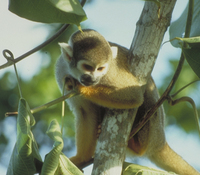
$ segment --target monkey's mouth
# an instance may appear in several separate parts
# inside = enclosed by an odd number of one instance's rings
[[[99,82],[95,81],[88,81],[90,82],[86,81],[80,81],[80,83],[84,86],[92,86],[97,84]]]
[[[96,79],[95,79],[91,76],[87,74],[83,74],[85,75],[82,75],[80,79],[80,83],[84,86],[89,86],[96,85],[99,81]]]

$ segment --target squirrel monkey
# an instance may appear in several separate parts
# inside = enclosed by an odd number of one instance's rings
[[[60,43],[61,51],[62,53],[56,64],[56,78],[61,91],[64,83],[65,83],[65,93],[71,90],[75,82],[75,86],[81,95],[71,98],[66,100],[70,108],[74,112],[76,123],[76,138],[77,152],[76,156],[70,158],[72,162],[78,166],[85,162],[89,161],[94,155],[95,148],[96,146],[98,125],[103,115],[104,108],[131,109],[139,106],[135,121],[136,122],[156,103],[159,98],[157,90],[152,78],[148,81],[144,95],[136,77],[133,76],[128,67],[128,50],[123,47],[105,40],[104,37],[94,30],[87,29],[82,32],[78,31],[72,35],[68,43]],[[128,141],[128,147],[135,155],[142,156],[146,156],[156,164],[167,171],[173,171],[179,174],[186,175],[198,175],[200,174],[170,148],[166,141],[164,131],[164,114],[163,107],[160,107],[154,115],[136,135]]]

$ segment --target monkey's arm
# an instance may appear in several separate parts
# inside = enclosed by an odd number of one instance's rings
[[[120,88],[110,87],[102,85],[90,86],[83,86],[80,84],[78,84],[77,87],[80,93],[87,99],[101,106],[107,107],[109,108],[128,109],[138,107],[143,103],[143,95],[141,89],[141,87],[137,86],[139,87],[133,86],[135,87],[128,87]]]

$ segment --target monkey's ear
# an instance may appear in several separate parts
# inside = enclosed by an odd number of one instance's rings
[[[117,58],[118,52],[118,47],[114,46],[111,47],[112,55],[114,59]]]
[[[72,58],[73,54],[73,53],[72,49],[70,45],[66,43],[57,43],[60,45],[61,51],[65,59],[68,59],[66,60],[70,62]]]

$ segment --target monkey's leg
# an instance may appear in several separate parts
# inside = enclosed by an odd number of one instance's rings
[[[79,109],[79,111],[76,110],[76,140],[77,152],[76,156],[70,158],[70,159],[75,165],[79,166],[83,164],[85,162],[89,161],[94,155],[96,144],[97,136],[98,118],[98,114],[95,109],[92,109],[93,105],[92,107],[90,103],[90,107],[92,108],[86,109],[82,109],[84,108]]]
[[[171,149],[167,143],[163,146],[163,148],[157,152],[155,152],[152,156],[148,157],[160,167],[168,171],[172,171],[178,174],[183,175],[200,175],[200,173],[198,172],[192,167],[176,153]]]

